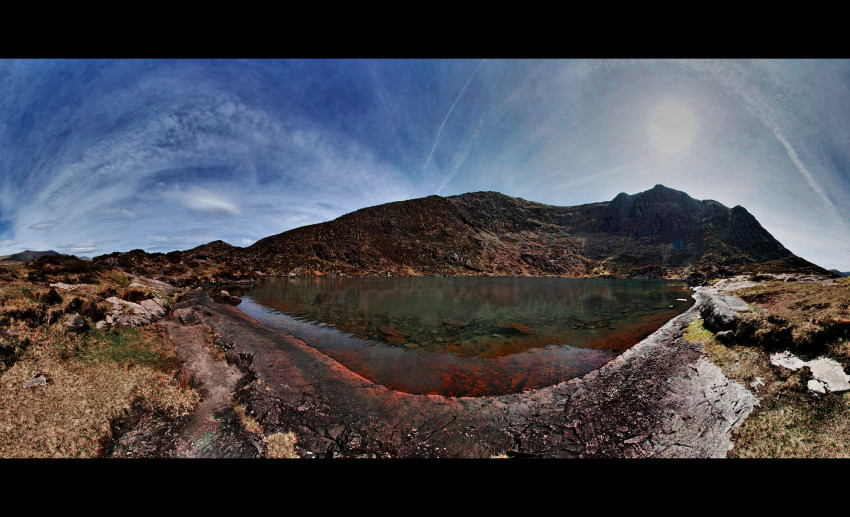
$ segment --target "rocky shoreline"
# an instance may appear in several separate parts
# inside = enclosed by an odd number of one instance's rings
[[[696,304],[619,357],[583,377],[544,388],[504,396],[451,398],[434,395],[413,395],[389,390],[356,374],[291,335],[262,326],[227,303],[216,303],[205,290],[190,290],[167,321],[172,336],[182,331],[181,344],[197,341],[205,328],[215,334],[215,345],[224,350],[231,381],[226,385],[235,399],[260,426],[264,435],[294,431],[296,438],[295,453],[301,458],[474,458],[507,457],[576,458],[723,458],[732,447],[730,433],[758,404],[758,399],[740,384],[725,377],[702,353],[701,343],[683,339],[684,329],[697,317],[706,298],[704,287],[695,289]],[[194,448],[195,457],[255,457],[263,455],[262,443],[242,430],[239,419],[228,413],[227,404],[220,404],[206,415],[207,426],[195,422],[195,431],[205,429],[208,449]],[[170,436],[172,446],[189,433],[190,422],[172,423],[169,434],[164,423],[126,422],[126,429],[117,429],[113,456],[135,456],[134,449],[165,451],[150,442]],[[224,386],[208,381],[207,391]],[[238,369],[240,380],[234,381],[232,369]]]

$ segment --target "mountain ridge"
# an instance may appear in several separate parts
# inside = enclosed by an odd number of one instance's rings
[[[679,278],[695,281],[740,272],[807,272],[832,276],[831,272],[794,255],[780,243],[742,206],[728,207],[714,200],[697,200],[683,192],[660,185],[636,194],[619,193],[613,200],[573,206],[548,205],[487,190],[445,197],[435,195],[365,207],[331,220],[268,236],[243,249],[218,240],[181,252],[150,254],[140,250],[94,257],[96,262],[160,275],[160,279],[185,276],[187,281],[236,281],[288,275],[488,275],[511,276],[589,276]]]

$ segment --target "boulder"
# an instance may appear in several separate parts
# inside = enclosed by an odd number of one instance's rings
[[[154,299],[147,299],[139,302],[140,305],[149,311],[156,320],[165,316],[167,312],[165,308],[157,301]]]
[[[105,300],[113,305],[113,310],[111,315],[107,315],[105,319],[109,323],[114,323],[131,326],[143,326],[148,324],[165,316],[167,312],[161,304],[153,299],[145,299],[137,303],[121,299],[113,296]]]
[[[751,311],[748,304],[739,297],[725,295],[718,293],[712,293],[706,300],[701,308],[700,314],[704,321],[705,328],[714,332],[718,332],[735,329],[738,316],[738,313]]]

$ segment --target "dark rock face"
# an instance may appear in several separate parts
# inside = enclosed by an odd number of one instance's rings
[[[570,207],[550,206],[492,192],[478,192],[448,197],[433,196],[364,208],[328,222],[302,227],[262,239],[247,248],[236,248],[219,240],[188,251],[146,255],[140,250],[97,257],[93,261],[156,276],[182,275],[177,281],[187,285],[200,281],[192,274],[209,261],[226,264],[225,270],[215,269],[216,281],[256,280],[267,274],[429,275],[586,276],[694,278],[701,282],[715,277],[747,271],[783,272],[793,270],[830,275],[831,273],[792,254],[771,236],[743,207],[728,208],[714,200],[699,201],[682,192],[658,184],[650,190],[632,195],[621,193],[611,201]]]

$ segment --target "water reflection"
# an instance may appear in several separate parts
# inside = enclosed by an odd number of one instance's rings
[[[554,384],[590,371],[624,351],[694,303],[685,283],[655,280],[475,277],[381,277],[377,278],[344,278],[280,279],[239,293],[244,299],[239,309],[265,324],[290,332],[368,379],[388,387],[410,393],[477,396],[509,393]]]

